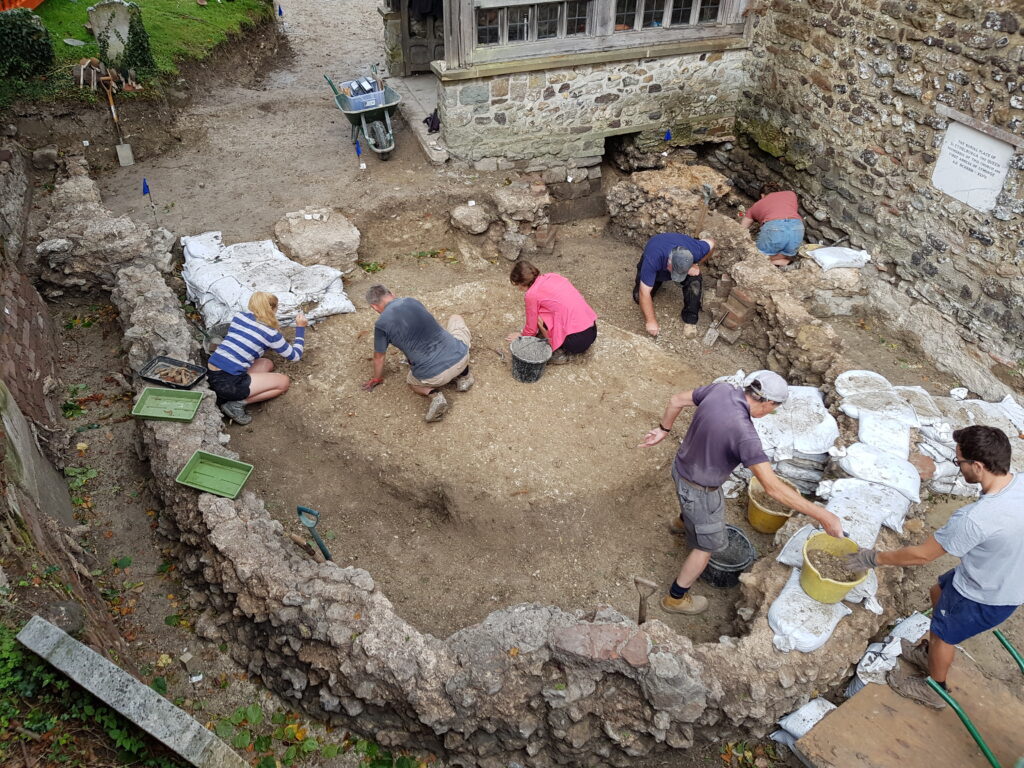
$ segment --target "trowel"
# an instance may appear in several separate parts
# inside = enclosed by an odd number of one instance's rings
[[[310,530],[310,533],[323,555],[325,559],[329,561],[333,560],[332,555],[320,536],[315,530],[319,520],[320,512],[303,506],[297,506],[297,514],[300,522]]]

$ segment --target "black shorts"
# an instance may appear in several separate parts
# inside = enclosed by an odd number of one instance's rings
[[[245,400],[249,396],[250,390],[251,378],[248,373],[237,375],[228,373],[224,371],[210,369],[207,373],[207,380],[210,387],[217,396],[217,404],[219,405],[225,402]]]
[[[587,351],[596,339],[597,335],[597,331],[596,322],[590,327],[582,331],[571,334],[566,336],[561,344],[560,349],[569,354],[580,354]]]

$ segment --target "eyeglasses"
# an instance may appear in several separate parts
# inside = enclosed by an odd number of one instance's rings
[[[967,460],[965,459],[961,460],[956,458],[952,458],[952,463],[959,468],[964,464],[978,463],[974,460]]]

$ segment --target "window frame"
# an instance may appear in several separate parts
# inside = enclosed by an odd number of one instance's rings
[[[556,57],[577,54],[608,60],[618,58],[626,49],[635,48],[641,58],[658,54],[647,50],[668,51],[680,48],[691,50],[702,40],[716,41],[709,49],[746,47],[749,43],[749,21],[745,10],[754,0],[719,0],[718,16],[714,22],[697,22],[707,0],[693,0],[687,23],[672,25],[673,10],[686,0],[666,0],[659,26],[643,27],[643,16],[648,0],[637,0],[633,29],[614,31],[616,0],[588,0],[587,33],[567,34],[567,0],[556,0],[559,6],[558,33],[556,37],[538,40],[536,36],[538,12],[531,11],[527,41],[508,41],[507,8],[546,5],[538,0],[445,0],[446,54],[444,66],[435,71],[459,71],[484,66],[490,68],[531,58]],[[484,9],[499,10],[499,42],[477,45],[476,13]]]

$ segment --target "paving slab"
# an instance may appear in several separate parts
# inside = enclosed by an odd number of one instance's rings
[[[988,762],[952,709],[934,710],[898,695],[887,686],[871,683],[821,721],[796,745],[814,768],[967,768],[971,766],[987,766]],[[948,679],[951,693],[970,718],[1002,765],[1008,768],[1024,755],[1024,704],[1003,682],[986,677],[982,670],[959,653]]]
[[[434,111],[437,105],[437,78],[432,73],[399,78],[389,78],[387,84],[398,92],[402,98],[399,110],[430,162],[437,165],[445,163],[449,158],[449,153],[439,133],[430,134],[423,120]]]
[[[198,768],[247,768],[248,764],[228,746],[193,718],[147,686],[105,658],[41,617],[35,615],[17,635],[18,641],[112,708],[154,737]]]

